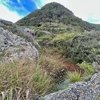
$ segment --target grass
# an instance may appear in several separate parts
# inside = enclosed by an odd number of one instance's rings
[[[48,56],[42,55],[40,59],[40,60],[39,64],[41,65],[43,69],[45,69],[49,72],[54,72],[61,68],[62,67],[62,63],[60,62],[55,58],[52,57],[54,56]]]
[[[47,47],[43,49],[42,52],[39,63],[41,66],[50,72],[50,71],[54,71],[53,72],[57,70],[62,68],[62,62],[59,61],[59,59],[61,55],[57,53],[59,52],[54,48],[53,47],[49,48],[51,47]]]
[[[42,49],[40,57],[39,61],[36,62],[31,59],[25,59],[17,61],[11,60],[12,61],[7,63],[5,62],[3,63],[2,61],[0,64],[0,90],[2,97],[3,100],[12,100],[15,98],[17,98],[19,100],[26,100],[31,98],[31,96],[32,96],[32,100],[36,100],[35,99],[35,98],[33,99],[33,97],[36,97],[35,95],[45,95],[48,93],[52,92],[57,91],[57,88],[55,86],[65,80],[65,76],[63,75],[61,71],[62,67],[64,64],[62,60],[63,60],[61,54],[59,53],[60,51],[59,49],[52,47],[51,48],[47,47],[48,48],[43,48],[43,51]],[[69,82],[73,83],[79,81],[81,81],[81,73],[73,72],[68,72],[68,77]],[[67,88],[68,87],[64,86],[63,89]],[[63,79],[64,77],[64,80]]]
[[[36,94],[43,95],[47,93],[49,89],[51,89],[53,85],[51,77],[47,74],[47,71],[46,71],[37,64],[31,60],[29,59],[25,59],[27,60],[12,61],[14,62],[4,63],[0,63],[0,90],[2,94],[2,99],[11,100],[15,97],[20,99],[21,100],[28,98],[29,98],[30,94]]]
[[[96,100],[100,100],[100,96],[97,96]]]
[[[56,81],[58,82],[62,77],[58,76],[59,73],[62,68],[62,64],[63,64],[60,60],[60,55],[58,54],[56,49],[44,48],[41,52],[40,59],[36,62],[31,59],[24,59],[16,61],[12,60],[8,62],[1,62],[0,65],[0,90],[2,97],[2,99],[7,100],[14,100],[12,99],[17,98],[19,100],[23,100],[27,98],[30,98],[30,94],[33,98],[36,95],[46,95],[48,93],[56,91],[55,86],[57,84]]]
[[[68,72],[67,74],[69,82],[73,83],[81,81],[81,74],[75,71],[76,72]]]

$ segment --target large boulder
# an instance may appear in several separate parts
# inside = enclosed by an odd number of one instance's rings
[[[10,58],[13,59],[22,59],[27,58],[38,59],[39,58],[39,54],[37,48],[36,50],[35,46],[33,46],[31,42],[29,42],[25,39],[21,38],[21,37],[16,35],[11,32],[7,31],[9,30],[4,30],[1,26],[0,29],[0,58],[2,58],[4,60],[9,60]]]
[[[52,93],[43,97],[43,100],[99,100],[100,98],[100,72],[95,74],[94,74],[91,79],[90,81],[86,82],[78,82],[69,86],[67,89],[58,91],[59,92]]]
[[[30,37],[34,39],[35,33],[35,31],[31,29],[27,28],[26,28],[23,30],[24,32],[25,33]]]

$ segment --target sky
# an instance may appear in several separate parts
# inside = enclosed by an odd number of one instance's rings
[[[100,15],[99,11],[100,7],[100,0],[0,0],[0,19],[2,19],[10,21],[15,22],[22,18],[26,16],[30,13],[36,10],[36,9],[40,9],[42,7],[46,4],[51,2],[55,2],[59,3],[63,5],[74,13],[74,15],[82,19],[91,23],[100,24]]]

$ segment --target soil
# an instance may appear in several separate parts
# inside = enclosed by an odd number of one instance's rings
[[[62,66],[65,70],[70,71],[76,71],[80,73],[80,72],[83,73],[83,69],[82,69],[78,66],[72,63],[67,60],[63,60],[65,59],[61,60],[63,62],[63,66]]]

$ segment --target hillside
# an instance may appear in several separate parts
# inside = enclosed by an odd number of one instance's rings
[[[99,27],[95,27],[95,25],[94,25],[82,20],[82,19],[75,16],[73,12],[66,8],[62,5],[58,3],[52,2],[54,3],[51,3],[47,4],[40,9],[37,10],[31,13],[27,16],[23,18],[17,22],[15,23],[21,26],[25,26],[23,25],[30,26],[39,26],[43,25],[47,23],[49,24],[54,23],[59,23],[57,24],[62,23],[65,25],[68,25],[77,26],[84,30],[89,30],[94,29],[100,27],[98,24],[97,26]]]
[[[33,12],[24,18],[15,23],[10,22],[5,20],[0,20],[0,100],[57,100],[100,100],[100,29],[100,25],[92,24],[86,22],[79,18],[75,16],[73,12],[61,5],[57,3],[49,3],[40,9]]]

